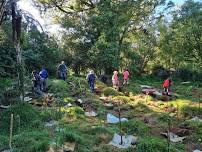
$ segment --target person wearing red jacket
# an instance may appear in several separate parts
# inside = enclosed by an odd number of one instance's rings
[[[164,92],[168,95],[169,95],[170,87],[172,83],[172,82],[171,78],[167,78],[163,83]]]

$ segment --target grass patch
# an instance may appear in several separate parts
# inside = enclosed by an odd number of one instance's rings
[[[32,126],[33,128],[36,124],[37,126],[40,122],[39,111],[31,105],[27,103],[23,102],[19,102],[7,109],[2,113],[0,115],[1,120],[0,124],[0,128],[1,132],[6,133],[10,132],[9,131],[10,121],[11,114],[14,114],[14,120],[13,127],[14,133],[16,133],[19,127],[19,117],[20,119],[20,127],[23,128],[28,128]]]

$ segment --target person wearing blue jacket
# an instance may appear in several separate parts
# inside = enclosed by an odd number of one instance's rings
[[[45,67],[43,65],[41,72],[40,70],[39,74],[41,81],[41,89],[42,91],[46,91],[47,89],[47,83],[48,73]]]
[[[90,89],[93,93],[94,92],[95,86],[95,81],[97,77],[96,76],[93,70],[91,70],[88,74],[86,78],[89,84]]]

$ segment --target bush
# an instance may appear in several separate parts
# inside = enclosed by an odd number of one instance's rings
[[[133,134],[142,135],[148,134],[149,129],[145,124],[144,122],[137,120],[131,120],[129,121],[123,122],[122,125],[122,129],[125,133],[129,134]]]
[[[18,116],[20,116],[20,127],[29,128],[31,126],[40,119],[39,116],[39,111],[36,109],[31,105],[27,103],[23,102],[19,102],[7,109],[2,113],[0,115],[1,120],[0,125],[0,130],[5,133],[5,132],[7,133],[9,132],[10,120],[11,114],[15,115],[14,116],[13,128],[14,132],[18,130],[19,119]]]
[[[49,81],[50,91],[51,92],[57,93],[60,92],[67,92],[68,90],[68,85],[65,81],[61,80],[54,79],[54,80]]]
[[[202,114],[202,108],[189,106],[183,106],[181,109],[181,113],[186,117],[191,117],[195,116],[200,115]]]
[[[75,107],[61,108],[61,112],[63,112],[67,113],[72,116],[75,116],[84,114],[84,110],[80,107],[77,106]]]
[[[104,89],[103,92],[105,96],[119,96],[123,94],[117,91],[113,88],[112,87],[108,87]]]

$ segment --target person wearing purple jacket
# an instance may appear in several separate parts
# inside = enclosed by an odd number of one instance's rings
[[[43,91],[47,91],[47,81],[48,73],[45,67],[46,66],[43,66],[41,72],[40,70],[39,74],[41,81],[41,90]]]

